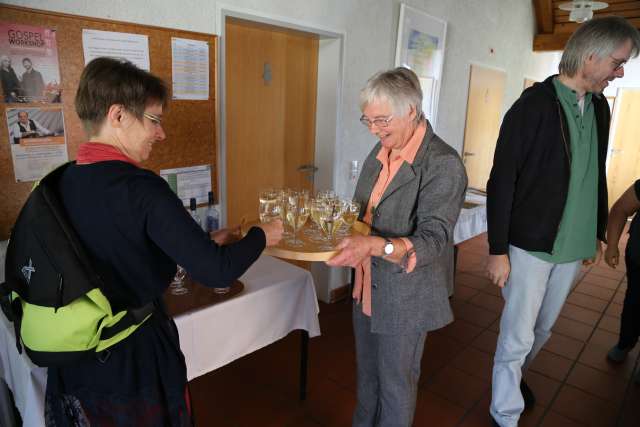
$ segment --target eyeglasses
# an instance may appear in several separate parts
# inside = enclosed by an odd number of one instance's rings
[[[378,117],[372,120],[371,120],[363,115],[362,115],[359,120],[362,124],[368,128],[369,128],[373,125],[377,125],[375,126],[379,128],[384,128],[388,126],[390,121],[393,119],[393,116],[383,117]]]
[[[157,126],[161,126],[162,124],[162,118],[151,113],[144,112],[143,115],[146,118],[150,120],[153,124]]]
[[[625,65],[627,61],[623,59],[619,59],[614,57],[611,55],[610,56],[613,61],[614,69],[612,70],[617,71],[623,68]]]

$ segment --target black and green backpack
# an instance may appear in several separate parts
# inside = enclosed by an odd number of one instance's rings
[[[5,282],[0,285],[0,300],[3,312],[14,325],[18,352],[24,346],[29,357],[36,365],[45,367],[65,365],[100,352],[121,341],[132,333],[153,313],[154,305],[150,303],[142,307],[114,313],[109,302],[103,293],[103,280],[97,273],[88,254],[70,223],[57,193],[57,183],[65,169],[72,163],[66,163],[44,177],[31,193],[21,211],[11,233],[6,255]]]

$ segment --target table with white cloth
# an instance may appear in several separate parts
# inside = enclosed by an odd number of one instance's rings
[[[454,272],[457,268],[458,245],[463,242],[479,235],[487,231],[486,195],[477,193],[473,190],[469,190],[466,195],[464,204],[455,226],[453,235],[454,247]],[[455,283],[451,282],[449,286],[449,296],[453,296]]]
[[[453,241],[455,245],[463,242],[487,231],[486,196],[469,191],[466,195],[465,199],[465,203],[461,211],[457,222],[454,229]]]
[[[272,343],[284,337],[294,330],[303,330],[303,339],[320,335],[318,315],[319,309],[312,277],[308,271],[274,258],[262,255],[240,279],[244,286],[244,291],[239,295],[211,306],[176,316],[175,321],[179,330],[181,348],[185,356],[189,380],[205,374]],[[35,426],[44,425],[44,395],[46,384],[46,369],[34,366],[25,354],[20,355],[16,349],[13,325],[0,313],[0,375],[13,393],[16,406],[21,414],[25,426]]]

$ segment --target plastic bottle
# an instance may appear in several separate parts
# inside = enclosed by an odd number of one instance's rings
[[[214,197],[213,192],[208,192],[208,206],[205,217],[206,231],[209,232],[215,231],[219,229],[219,214],[218,210],[214,207]]]

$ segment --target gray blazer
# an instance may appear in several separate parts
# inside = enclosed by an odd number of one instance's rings
[[[412,164],[404,162],[385,191],[372,218],[372,235],[387,237],[409,237],[416,251],[416,268],[410,273],[405,273],[400,265],[389,262],[380,257],[372,257],[372,332],[383,333],[413,333],[435,330],[451,322],[453,317],[448,298],[448,286],[453,280],[453,231],[464,200],[467,183],[466,171],[457,152],[438,137],[429,125],[423,141]],[[375,158],[381,147],[379,142],[369,154],[363,165],[353,198],[365,208],[383,165]]]

